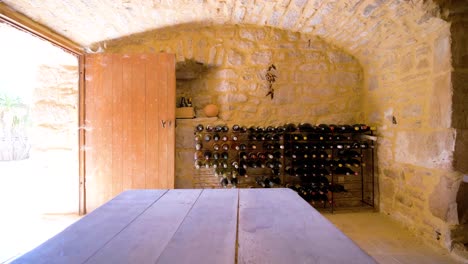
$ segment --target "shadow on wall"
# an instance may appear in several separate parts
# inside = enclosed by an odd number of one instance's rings
[[[468,258],[468,164],[467,160],[468,154],[468,110],[466,106],[468,105],[468,88],[467,84],[468,80],[468,38],[467,34],[468,28],[468,21],[465,19],[468,14],[468,9],[463,4],[464,1],[449,2],[445,8],[450,10],[449,15],[447,20],[451,22],[451,38],[452,64],[453,68],[451,77],[453,88],[453,93],[452,98],[453,102],[452,115],[452,125],[456,130],[457,135],[455,145],[453,169],[464,174],[464,178],[461,182],[458,190],[456,200],[459,225],[452,228],[452,236],[455,247],[460,247],[463,251],[463,245]]]

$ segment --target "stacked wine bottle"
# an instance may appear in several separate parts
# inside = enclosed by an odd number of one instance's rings
[[[295,124],[290,123],[285,125],[264,127],[235,125],[230,128],[226,125],[197,125],[195,129],[195,168],[211,168],[219,179],[222,187],[261,187],[265,188],[276,187],[289,187],[297,191],[304,199],[314,202],[331,203],[333,199],[333,193],[346,192],[345,186],[336,182],[334,177],[362,178],[366,162],[371,162],[373,168],[373,160],[368,159],[367,151],[373,149],[373,142],[362,135],[372,135],[374,129],[364,124],[344,125],[329,125],[325,124],[313,125],[307,123]],[[362,183],[361,190],[365,187]]]

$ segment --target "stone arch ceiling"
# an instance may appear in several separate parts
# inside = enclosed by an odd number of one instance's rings
[[[93,44],[134,34],[180,24],[194,24],[201,25],[246,24],[275,27],[296,32],[313,34],[321,37],[327,41],[341,47],[361,60],[368,60],[369,55],[377,51],[382,52],[398,49],[414,43],[444,26],[446,22],[439,18],[438,6],[431,1],[415,0],[92,0],[3,0],[4,3],[21,13],[86,47]]]

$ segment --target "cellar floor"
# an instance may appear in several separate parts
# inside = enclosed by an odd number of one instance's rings
[[[457,259],[446,250],[435,244],[424,242],[422,238],[416,236],[397,222],[384,214],[372,212],[356,212],[350,213],[337,213],[333,214],[327,213],[322,214],[329,220],[377,261],[384,264],[439,264],[462,263],[468,263],[468,260]]]

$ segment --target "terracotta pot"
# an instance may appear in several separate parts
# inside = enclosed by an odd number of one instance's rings
[[[217,106],[213,104],[209,104],[204,107],[204,112],[207,117],[216,117],[218,115],[219,111]]]

